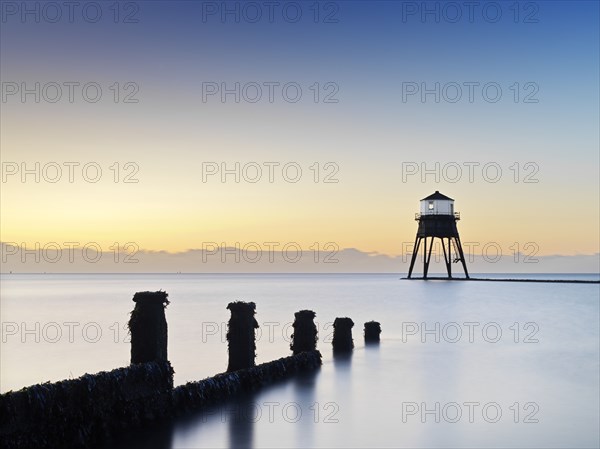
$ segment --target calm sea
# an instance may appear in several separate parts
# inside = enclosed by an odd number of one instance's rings
[[[176,385],[222,372],[227,365],[226,327],[228,302],[238,300],[255,301],[260,329],[257,341],[257,363],[289,355],[289,339],[294,312],[308,307],[316,312],[324,364],[320,372],[269,387],[260,392],[166,425],[133,434],[121,447],[195,448],[200,447],[479,447],[599,447],[600,355],[600,285],[570,284],[415,281],[399,280],[399,275],[2,275],[0,284],[2,333],[0,385],[2,392],[45,381],[54,381],[127,365],[130,357],[126,324],[134,304],[131,299],[136,290],[167,290],[171,302],[166,311],[169,328],[169,358],[176,372]],[[350,358],[333,358],[331,352],[332,320],[343,315],[354,319],[355,350]],[[379,320],[383,330],[380,346],[364,346],[362,331],[364,321]],[[534,275],[549,278],[598,279],[598,275]]]

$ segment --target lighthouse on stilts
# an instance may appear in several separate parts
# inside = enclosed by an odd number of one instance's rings
[[[423,279],[427,279],[434,239],[438,237],[441,241],[448,278],[452,278],[452,263],[461,262],[467,279],[469,276],[456,223],[460,218],[460,214],[454,211],[454,200],[437,191],[420,201],[420,213],[415,214],[415,219],[419,224],[412,256],[408,276],[410,280],[422,240],[424,261],[423,272]]]

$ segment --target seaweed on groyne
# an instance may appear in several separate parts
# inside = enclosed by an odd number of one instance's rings
[[[190,382],[175,388],[173,392],[173,409],[175,413],[179,413],[200,408],[206,405],[214,404],[232,397],[240,393],[254,391],[264,386],[286,378],[303,371],[317,369],[321,364],[321,355],[318,349],[264,363],[250,368],[220,374],[200,381]]]
[[[175,416],[229,399],[241,393],[249,392],[304,371],[318,368],[321,364],[321,354],[315,350],[264,363],[253,367],[225,373],[173,388],[173,369],[167,360],[134,365],[96,374],[87,374],[76,379],[40,384],[0,395],[0,439],[2,447],[10,449],[62,447],[80,448],[98,445],[128,430],[159,419]]]
[[[173,370],[169,361],[145,363],[94,374],[86,374],[78,378],[35,385],[0,395],[0,440],[3,448],[87,447],[129,428],[138,426],[144,422],[158,418],[169,410],[173,388]]]

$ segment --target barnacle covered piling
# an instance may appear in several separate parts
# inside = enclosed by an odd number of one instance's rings
[[[317,332],[317,328],[314,322],[315,312],[310,310],[302,310],[295,313],[295,319],[293,325],[294,331],[292,335],[292,341],[290,348],[293,352],[293,354],[298,354],[305,351],[311,351],[316,349],[318,339]]]
[[[332,342],[334,352],[347,352],[351,351],[354,347],[352,336],[352,330],[354,323],[351,319],[347,317],[341,318],[336,318],[333,325],[334,329],[333,341]]]
[[[380,341],[381,327],[380,323],[375,321],[368,321],[370,322],[365,322],[364,327],[364,337],[366,343],[377,343]]]
[[[251,367],[255,366],[256,347],[255,340],[255,331],[259,326],[254,316],[256,307],[254,302],[247,302],[237,301],[228,304],[227,309],[231,310],[231,316],[228,326],[228,331],[226,336],[228,343],[229,359],[227,371],[229,372]]]
[[[152,292],[136,292],[132,300],[136,303],[129,322],[129,328],[131,335],[131,364],[157,361],[167,361],[167,343],[168,339],[167,324],[164,310],[169,303],[168,294],[162,291]]]

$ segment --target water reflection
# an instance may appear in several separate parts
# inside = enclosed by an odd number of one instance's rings
[[[351,363],[352,359],[353,351],[345,352],[339,352],[333,351],[333,359],[335,370],[340,372],[349,370]]]
[[[365,342],[365,362],[370,368],[376,372],[380,369],[381,360],[380,351],[380,342]]]
[[[348,396],[345,398],[348,402],[348,407],[352,407],[352,396],[347,394],[352,390],[352,383],[351,368],[353,355],[353,351],[347,352],[337,352],[333,351],[334,377],[334,391],[335,396],[340,397]]]
[[[173,448],[185,447],[193,448],[206,447],[254,448],[254,425],[261,417],[260,407],[257,403],[256,398],[259,392],[242,394],[218,404],[206,406],[177,418],[175,425],[175,440]]]
[[[315,404],[319,404],[315,390],[318,384],[319,370],[299,374],[289,379],[276,382],[257,391],[238,395],[222,403],[205,407],[198,411],[178,417],[174,422],[174,434],[170,447],[179,448],[219,447],[244,448],[262,447],[278,440],[277,434],[283,438],[292,427],[295,433],[296,447],[315,446],[316,431],[313,419],[315,415]],[[138,447],[154,447],[153,437],[145,437]],[[123,449],[128,446],[122,444]],[[293,427],[288,424],[293,423]]]
[[[292,379],[293,393],[294,401],[300,405],[300,409],[303,410],[304,415],[295,427],[296,435],[296,447],[315,447],[315,423],[319,423],[319,406],[316,394],[316,387],[320,370],[306,372],[300,373]]]
[[[256,403],[254,394],[248,394],[238,398],[235,402],[231,401],[224,417],[229,422],[228,427],[228,434],[229,448],[254,448],[254,425],[261,417],[261,411],[260,406]]]

